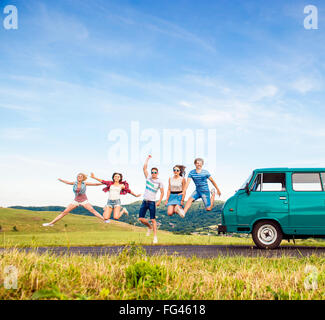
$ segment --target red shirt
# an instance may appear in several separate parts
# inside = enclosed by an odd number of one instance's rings
[[[120,194],[122,195],[126,195],[127,193],[131,193],[131,190],[129,189],[129,185],[126,181],[122,181],[121,184],[122,184],[126,187],[125,188],[121,190]],[[102,180],[101,182],[107,186],[107,187],[103,189],[104,192],[108,192],[110,189],[111,185],[115,184],[114,183],[113,181],[106,181]]]

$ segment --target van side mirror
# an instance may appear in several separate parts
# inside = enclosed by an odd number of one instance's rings
[[[250,195],[250,192],[248,182],[245,187],[245,190],[248,195]]]

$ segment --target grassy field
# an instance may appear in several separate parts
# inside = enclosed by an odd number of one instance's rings
[[[94,257],[90,256],[74,255],[55,256],[48,253],[40,255],[35,252],[24,253],[14,249],[0,254],[0,299],[112,299],[116,300],[139,299],[183,300],[198,299],[325,299],[325,258],[317,256],[296,258],[290,257],[273,258],[226,257],[222,256],[212,259],[188,258],[176,256],[147,256],[140,245],[151,243],[151,239],[145,236],[145,229],[118,222],[113,222],[107,225],[102,223],[95,218],[77,215],[69,215],[52,228],[44,229],[41,224],[52,219],[57,213],[24,211],[11,209],[0,209],[0,247],[45,246],[116,245],[128,245],[120,255]],[[159,236],[160,244],[253,244],[250,238],[203,236],[183,236],[160,231]],[[5,266],[13,266],[18,269],[18,289],[5,289]],[[316,281],[318,287],[312,290],[305,286],[307,277]],[[316,240],[299,241],[299,245],[324,245]],[[316,270],[313,275],[309,269],[309,265]]]
[[[222,299],[277,299],[281,300],[294,299],[325,299],[325,259],[320,257],[312,256],[308,258],[270,258],[220,257],[213,259],[188,258],[172,256],[146,256],[141,248],[132,246],[124,251],[118,256],[102,256],[98,257],[73,255],[57,257],[49,254],[39,255],[33,252],[25,253],[15,251],[5,254],[0,254],[0,300],[19,299],[101,299],[120,300],[133,299],[150,300],[157,299],[161,300]],[[5,289],[4,284],[4,276],[1,272],[8,265],[16,266],[18,273],[17,289]],[[305,282],[311,284],[313,279],[318,287],[306,287]],[[308,270],[308,266],[316,267],[314,275]]]
[[[52,246],[86,246],[119,245],[137,244],[138,245],[149,245],[152,241],[152,237],[145,237],[146,229],[137,227],[121,222],[113,221],[109,224],[103,224],[98,218],[71,214],[67,216],[53,227],[47,228],[42,227],[42,223],[51,221],[57,214],[52,212],[39,212],[10,209],[0,209],[0,224],[1,228],[0,237],[0,247],[29,247]],[[211,244],[230,245],[254,245],[250,236],[244,237],[214,236],[188,235],[177,235],[164,231],[158,231],[159,244],[170,244],[179,245],[186,244],[193,245],[198,244],[207,245]],[[311,239],[297,242],[297,244],[301,245],[324,246],[324,242]],[[285,240],[282,244],[288,244]]]

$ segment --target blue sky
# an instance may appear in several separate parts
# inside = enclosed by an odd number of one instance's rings
[[[5,30],[0,23],[0,170],[2,177],[0,187],[0,205],[66,205],[72,200],[73,194],[69,187],[56,182],[58,177],[72,181],[78,172],[95,172],[98,176],[108,179],[114,171],[120,171],[125,175],[135,192],[143,193],[144,181],[141,167],[147,151],[153,154],[152,165],[159,165],[161,178],[166,184],[175,163],[182,162],[190,169],[193,159],[176,158],[164,163],[163,134],[165,129],[194,130],[214,130],[216,136],[211,143],[204,139],[204,152],[194,154],[206,158],[206,167],[216,179],[225,200],[239,187],[253,168],[280,166],[325,166],[325,152],[322,147],[325,135],[324,83],[325,55],[324,29],[325,6],[322,1],[274,1],[266,3],[259,1],[196,1],[192,0],[122,1],[93,0],[23,1],[0,1],[0,21],[4,19],[3,8],[9,3],[17,6],[19,17],[19,30]],[[131,122],[137,122],[141,131],[158,133],[159,143],[155,139],[152,152],[141,141],[139,160],[130,161],[131,139]],[[129,140],[122,145],[124,151],[129,149],[129,157],[121,159],[121,154],[112,155],[113,142],[108,138],[114,130],[123,131]],[[305,16],[303,10],[308,3],[318,7],[318,30],[305,30],[303,24]],[[88,192],[90,202],[103,206],[107,196],[96,187]],[[208,143],[212,144],[217,154],[207,154]],[[125,202],[135,200],[126,196]]]

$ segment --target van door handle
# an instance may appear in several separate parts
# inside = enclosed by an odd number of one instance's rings
[[[279,199],[282,200],[286,200],[288,199],[284,196],[281,197],[281,195]]]

